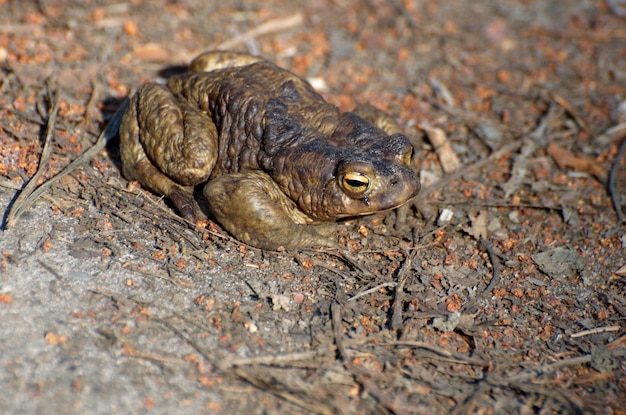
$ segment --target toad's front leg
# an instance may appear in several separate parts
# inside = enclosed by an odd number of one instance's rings
[[[290,249],[317,246],[332,246],[337,244],[332,236],[338,227],[335,223],[313,224],[298,209],[293,201],[286,196],[266,173],[258,171],[252,172],[241,172],[221,176],[211,180],[203,190],[210,210],[217,222],[236,238],[250,245],[264,249],[276,249],[281,246]]]

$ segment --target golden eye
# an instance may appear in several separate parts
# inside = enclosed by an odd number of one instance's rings
[[[359,172],[348,172],[340,177],[340,182],[343,188],[349,193],[356,195],[360,195],[367,191],[371,187],[371,182],[370,178],[363,174]]]

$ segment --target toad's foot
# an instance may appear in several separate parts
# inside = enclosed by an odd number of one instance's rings
[[[290,249],[307,246],[335,246],[336,242],[332,236],[337,230],[337,224],[313,224],[278,187],[274,181],[265,172],[255,171],[253,172],[243,172],[220,176],[208,182],[203,191],[210,210],[219,224],[237,239],[250,245],[264,249],[276,249],[281,246]]]

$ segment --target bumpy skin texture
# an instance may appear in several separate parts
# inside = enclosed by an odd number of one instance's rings
[[[257,57],[232,52],[216,51],[202,54],[191,63],[189,74],[170,78],[166,86],[151,83],[142,86],[134,96],[120,126],[121,152],[124,175],[171,199],[183,217],[193,220],[205,217],[194,197],[194,186],[206,182],[203,192],[212,215],[218,223],[239,240],[264,249],[333,245],[334,239],[330,236],[336,228],[330,224],[341,218],[363,215],[398,207],[417,195],[420,187],[418,175],[409,166],[413,148],[390,117],[370,106],[358,107],[354,113],[340,113],[336,107],[327,103],[308,83],[293,74]]]

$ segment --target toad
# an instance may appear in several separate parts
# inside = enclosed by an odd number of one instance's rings
[[[398,207],[416,196],[420,188],[419,175],[411,168],[412,146],[389,116],[370,106],[359,107],[353,112],[341,113],[337,107],[328,103],[305,80],[261,58],[237,52],[213,51],[202,54],[192,61],[187,74],[170,77],[166,85],[151,83],[143,85],[132,98],[119,128],[123,175],[130,180],[136,180],[153,191],[169,198],[182,217],[192,221],[207,218],[194,193],[194,189],[200,184],[211,217],[238,240],[262,249],[291,248],[334,245],[335,222],[343,218],[365,215]]]

